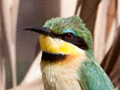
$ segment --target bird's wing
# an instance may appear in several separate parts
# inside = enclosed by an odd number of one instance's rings
[[[79,84],[81,88],[81,90],[85,90],[81,83],[81,81],[82,80],[78,79]]]
[[[78,75],[79,73],[79,81],[80,85],[83,89],[84,90],[114,90],[114,88],[111,82],[108,77],[105,73],[103,69],[100,67],[98,63],[89,61],[88,62],[84,62],[80,69],[79,70]]]

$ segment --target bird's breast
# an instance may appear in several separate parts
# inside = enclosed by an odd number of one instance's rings
[[[77,56],[71,55],[69,55],[63,60],[58,61],[54,62],[56,61],[52,62],[51,60],[42,60],[41,63],[41,68],[43,75],[42,74],[44,84],[45,90],[81,90],[81,88],[78,81],[78,71],[82,63],[82,62],[85,58],[84,56],[76,55]]]

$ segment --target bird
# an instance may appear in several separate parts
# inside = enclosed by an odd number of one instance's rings
[[[47,20],[43,26],[26,28],[25,30],[33,31],[39,33],[40,35],[40,39],[39,37],[40,44],[42,51],[41,63],[39,64],[41,65],[42,77],[44,85],[44,89],[47,90],[114,90],[113,84],[112,83],[109,78],[105,72],[99,64],[94,55],[93,50],[93,40],[92,36],[90,32],[86,27],[82,20],[79,16],[70,16],[72,17],[62,18],[58,17]]]

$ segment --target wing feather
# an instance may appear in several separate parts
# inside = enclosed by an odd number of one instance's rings
[[[80,85],[83,89],[84,90],[114,90],[114,88],[110,80],[104,71],[97,62],[87,61],[88,62],[84,62],[81,68],[80,68],[78,73],[79,75],[80,80],[79,81]]]

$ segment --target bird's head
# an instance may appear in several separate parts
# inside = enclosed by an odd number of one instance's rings
[[[85,24],[83,24],[82,20],[77,16],[71,16],[73,17],[63,18],[52,18],[52,19],[47,21],[43,27],[39,27],[27,28],[27,30],[29,30],[37,32],[41,34],[40,37],[40,45],[43,51],[54,54],[77,54],[81,52],[86,52],[84,51],[92,50],[93,47],[92,42],[92,36],[90,32],[85,26]]]

